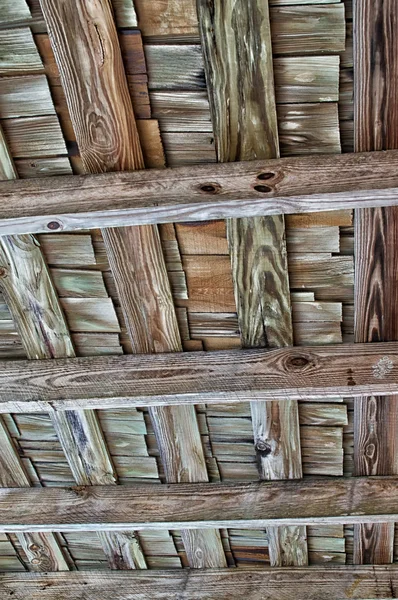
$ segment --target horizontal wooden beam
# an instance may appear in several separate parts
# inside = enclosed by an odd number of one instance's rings
[[[0,575],[0,599],[38,600],[140,600],[147,598],[153,600],[207,600],[212,597],[221,600],[240,600],[245,597],[254,600],[285,600],[291,598],[298,600],[339,600],[346,597],[355,600],[374,598],[390,599],[398,597],[398,567],[394,565],[388,566],[348,566],[330,567],[323,565],[319,567],[242,569],[222,569],[201,571],[185,569],[162,571],[79,572],[38,574],[30,573],[9,573]]]
[[[8,533],[25,532],[55,532],[160,529],[209,529],[220,528],[259,529],[270,526],[325,524],[344,524],[365,522],[398,522],[398,477],[377,477],[349,478],[335,477],[235,484],[169,484],[161,486],[153,484],[139,484],[132,486],[84,486],[72,488],[0,488],[0,530]]]
[[[316,156],[184,167],[173,169],[110,173],[0,182],[0,235],[136,225],[155,223],[203,220],[357,208],[362,207],[398,205],[398,151],[372,153]]]
[[[375,344],[345,344],[314,347],[295,347],[273,350],[262,349],[213,352],[165,353],[154,355],[136,355],[58,359],[39,361],[0,361],[0,413],[14,413],[96,408],[113,408],[186,404],[298,399],[317,400],[331,396],[350,397],[365,395],[389,395],[398,393],[398,342]]]

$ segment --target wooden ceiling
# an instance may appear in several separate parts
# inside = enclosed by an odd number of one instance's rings
[[[397,43],[398,5],[389,0],[0,0],[0,399],[0,600],[172,599],[398,598],[396,537],[398,474],[397,284],[398,180]]]

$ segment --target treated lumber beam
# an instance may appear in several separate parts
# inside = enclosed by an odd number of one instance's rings
[[[58,66],[84,169],[89,173],[117,171],[132,171],[145,167],[118,40],[118,36],[109,2],[104,0],[93,3],[67,1],[60,4],[51,0],[40,0]],[[151,224],[137,228],[103,229],[102,234],[134,352],[164,352],[183,351],[167,271],[157,228]],[[168,481],[208,481],[208,475],[194,406],[181,407],[163,407],[152,411],[151,416]],[[227,567],[219,531],[183,536],[189,562],[192,567]]]
[[[206,0],[197,0],[199,21],[217,157],[219,162],[279,158],[278,120],[276,111],[270,22],[268,2],[257,0],[242,2],[217,0],[210,5]],[[246,348],[265,347],[274,348],[293,345],[293,337],[284,217],[279,216],[227,219],[227,233],[242,346]],[[252,403],[251,407],[255,449],[260,479],[302,478],[298,404],[294,399],[286,402]],[[269,528],[268,533],[271,566],[301,566],[309,563],[305,528]]]
[[[6,600],[12,597],[21,600],[79,600],[83,597],[87,600],[138,600],[145,598],[156,600],[207,600],[212,597],[221,600],[240,600],[245,597],[254,600],[284,600],[291,598],[298,600],[339,600],[343,598],[350,598],[354,600],[363,600],[371,598],[396,598],[398,585],[398,568],[394,566],[364,567],[353,566],[327,567],[320,567],[207,570],[203,573],[194,570],[129,572],[110,573],[104,572],[77,572],[65,574],[31,574],[9,573],[0,575],[0,598]]]
[[[398,41],[393,33],[398,25],[398,4],[393,0],[358,0],[353,4],[354,30],[354,148],[359,152],[398,149],[398,112],[396,102],[398,87]],[[396,271],[398,260],[398,207],[357,210],[355,216],[356,271],[355,290],[355,342],[398,341],[398,312],[397,305],[398,289]],[[364,397],[355,399],[354,410],[354,466],[356,475],[398,475],[398,395],[387,398]],[[385,564],[393,562],[394,548],[394,526],[390,523],[374,525],[365,523],[354,527],[354,564]]]
[[[398,151],[303,157],[197,166],[169,169],[77,176],[68,176],[0,182],[0,234],[58,231],[107,226],[112,227],[153,223],[204,220],[246,216],[258,216],[334,210],[364,207],[398,205]]]
[[[144,164],[122,60],[111,6],[108,2],[90,3],[66,1],[61,4],[50,0],[41,0],[41,8],[46,22],[65,94],[84,169],[91,174],[111,170],[143,168]],[[81,485],[91,484],[104,485],[117,482],[116,473],[95,412],[74,411],[61,414],[52,412],[52,420],[63,449],[77,483]],[[111,568],[116,569],[146,568],[146,561],[135,532],[121,531],[109,536],[105,533],[100,535],[101,542]],[[106,164],[102,161],[106,147]]]
[[[398,520],[398,477],[373,477],[351,478],[335,477],[323,478],[309,477],[302,480],[294,480],[231,484],[199,483],[158,485],[154,484],[136,484],[132,486],[83,486],[72,488],[51,487],[45,488],[0,488],[0,529],[11,533],[43,531],[63,532],[82,531],[110,531],[124,529],[142,530],[146,529],[189,530],[222,528],[257,529],[271,526],[325,524],[345,524],[367,522],[393,522]]]
[[[313,399],[379,394],[390,395],[398,392],[397,362],[398,358],[398,343],[382,343],[289,348],[274,350],[240,350],[236,351],[172,353],[166,354],[94,357],[45,361],[0,361],[0,412],[28,412],[96,408],[110,408],[136,406],[157,406],[183,404],[258,401],[266,400]]]

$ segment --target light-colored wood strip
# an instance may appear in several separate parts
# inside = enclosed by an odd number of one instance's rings
[[[356,151],[374,151],[398,148],[398,138],[396,134],[398,115],[394,99],[397,93],[398,62],[397,57],[398,46],[392,32],[398,23],[398,11],[396,3],[390,0],[354,2],[354,146]],[[356,272],[354,333],[356,342],[391,341],[398,340],[395,265],[398,259],[396,244],[398,228],[398,212],[396,208],[357,211],[355,215]],[[356,475],[395,475],[398,471],[398,449],[395,442],[398,434],[398,396],[387,398],[356,398],[354,406],[354,462]],[[386,523],[371,525],[366,523],[354,528],[354,561],[358,564],[385,564],[393,561],[394,527]]]
[[[0,23],[9,24],[7,23],[22,21],[31,19],[31,14],[28,6],[25,0],[16,0],[15,2],[10,0],[1,0],[0,5]]]
[[[28,117],[24,117],[13,119],[6,119],[2,121],[3,128],[9,143],[10,150],[14,158],[39,158],[43,156],[55,156],[68,154],[58,118],[54,115],[48,116]]]
[[[42,73],[44,68],[34,41],[31,31],[28,27],[18,29],[2,30],[0,36],[0,75],[11,75],[35,73]]]
[[[45,75],[33,75],[31,76],[2,78],[1,82],[0,101],[0,118],[27,117],[50,115],[55,114],[55,110],[51,96],[49,86]]]

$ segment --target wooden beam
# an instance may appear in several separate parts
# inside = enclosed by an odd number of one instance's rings
[[[54,345],[59,344],[65,351],[65,356],[74,356],[74,352],[68,354],[67,349],[72,349],[64,319],[54,291],[38,244],[32,235],[0,237],[0,288],[10,309],[15,324],[23,340],[31,340],[30,349],[36,358],[43,356],[48,358],[54,355]],[[56,537],[50,533],[46,534],[40,533],[31,534],[19,533],[18,539],[24,551],[31,569],[38,571],[70,570]],[[31,483],[26,473],[21,460],[3,421],[0,418],[0,485],[7,487],[30,487]],[[18,175],[0,125],[0,179],[16,179]],[[37,336],[42,340],[44,349],[40,349],[36,340]],[[58,324],[58,331],[54,330]]]
[[[398,178],[397,173],[398,151],[321,156],[186,167],[171,169],[79,176],[67,176],[4,182],[0,182],[0,234],[58,231],[106,226],[111,227],[152,223],[191,221],[237,217],[324,211],[364,207],[398,205]],[[270,178],[264,181],[258,176],[270,174]]]
[[[28,412],[96,408],[111,408],[135,406],[155,406],[185,404],[299,399],[316,400],[333,396],[342,398],[373,394],[391,395],[398,392],[397,364],[398,360],[398,343],[348,344],[332,346],[300,347],[275,350],[247,350],[212,352],[193,352],[169,354],[94,357],[45,361],[0,361],[0,412]]]
[[[112,9],[108,2],[90,3],[66,1],[60,4],[51,0],[41,0],[41,6],[48,29],[66,98],[84,169],[91,174],[111,170],[143,168],[143,159],[119,47]],[[116,474],[96,415],[92,412],[74,411],[63,414],[52,412],[52,420],[77,484],[117,484]],[[106,533],[101,535],[101,542],[111,568],[116,569],[146,568],[146,561],[135,532],[120,531],[109,537]],[[104,165],[103,157],[105,147],[107,164]],[[86,436],[79,435],[82,430]]]
[[[398,25],[398,5],[392,0],[359,0],[354,3],[354,126],[355,150],[359,152],[398,149],[398,112],[396,102],[398,90],[398,42],[393,34]],[[398,208],[359,209],[355,214],[356,272],[355,340],[359,342],[398,341],[398,312],[397,305],[398,289],[396,273],[398,262]],[[398,475],[398,396],[377,399],[373,397],[357,398],[355,402],[354,435],[354,462],[356,475]],[[358,564],[384,564],[393,562],[394,544],[394,525],[389,523],[375,525],[365,524],[354,527],[354,562]]]
[[[132,486],[82,486],[74,488],[0,488],[0,530],[13,533],[23,531],[31,532],[40,531],[110,531],[123,529],[146,530],[167,529],[188,530],[223,528],[255,529],[282,525],[343,524],[367,522],[398,522],[398,477],[384,477],[344,478],[340,477],[318,478],[309,477],[299,481],[295,480],[233,484],[200,483],[159,485],[155,484],[136,484]]]
[[[319,566],[303,568],[279,568],[208,570],[201,572],[185,569],[180,570],[135,572],[76,572],[65,574],[31,574],[9,573],[0,575],[1,594],[2,598],[17,598],[21,600],[79,600],[83,597],[88,600],[140,600],[147,598],[154,600],[207,600],[212,597],[221,600],[240,600],[245,597],[254,600],[284,600],[291,598],[298,600],[339,600],[343,598],[350,598],[354,600],[363,600],[371,598],[396,598],[398,585],[398,568],[394,566],[364,567],[342,566]]]
[[[118,36],[109,2],[105,0],[93,3],[68,1],[60,4],[51,0],[40,0],[43,10],[61,77],[84,169],[90,173],[144,169],[144,162],[118,40]],[[104,229],[102,233],[134,352],[165,352],[182,351],[182,346],[167,272],[156,225],[137,228]],[[168,481],[181,481],[180,474],[189,481],[208,481],[208,476],[194,406],[159,408],[151,414]],[[205,532],[195,542],[194,535],[183,536],[191,566],[220,567],[227,566],[219,532]]]
[[[210,4],[205,0],[197,0],[198,13],[218,162],[279,158],[278,124],[276,111],[270,22],[268,2],[257,0],[238,2],[218,0]],[[240,332],[243,348],[293,346],[293,340],[284,217],[279,216],[227,219],[227,231]],[[259,479],[302,478],[298,406],[296,399],[286,402],[252,403],[252,420]],[[305,528],[272,529],[268,531],[271,566],[298,566],[309,564]]]

